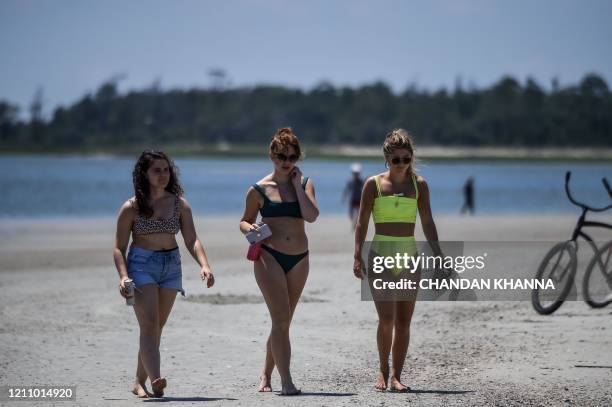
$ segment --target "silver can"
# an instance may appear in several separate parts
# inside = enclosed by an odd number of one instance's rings
[[[135,295],[134,297],[135,285],[132,279],[127,279],[123,282],[127,292],[126,305],[129,306],[133,306],[135,303]]]

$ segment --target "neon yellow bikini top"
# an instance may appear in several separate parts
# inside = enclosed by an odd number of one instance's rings
[[[374,201],[373,210],[373,220],[375,224],[396,222],[399,223],[416,223],[417,206],[418,196],[418,190],[415,176],[412,174],[412,179],[415,190],[415,197],[413,198],[395,195],[382,196],[381,192],[379,176],[374,177],[377,189],[377,196]]]

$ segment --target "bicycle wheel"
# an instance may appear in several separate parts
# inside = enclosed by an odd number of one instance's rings
[[[557,243],[545,256],[540,264],[535,279],[553,280],[554,290],[546,290],[534,289],[531,296],[533,308],[540,314],[545,315],[550,314],[557,310],[565,300],[573,285],[577,267],[576,249],[575,243],[571,241]]]
[[[600,248],[595,254],[587,267],[583,281],[583,296],[588,305],[594,308],[600,308],[612,303],[612,241],[609,241]]]

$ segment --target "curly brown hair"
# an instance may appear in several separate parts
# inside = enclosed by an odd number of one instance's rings
[[[294,148],[296,153],[299,158],[303,158],[303,157],[299,140],[293,131],[291,127],[284,127],[278,129],[274,135],[270,143],[269,150],[272,153],[277,153],[281,152],[286,149],[290,146]]]
[[[147,177],[147,172],[154,160],[159,159],[163,159],[167,161],[169,168],[170,178],[165,190],[179,197],[183,195],[183,189],[178,179],[179,171],[174,163],[164,152],[151,150],[147,150],[142,152],[136,163],[132,174],[134,190],[136,201],[136,207],[140,215],[150,218],[153,214],[153,210],[149,203],[150,186]]]

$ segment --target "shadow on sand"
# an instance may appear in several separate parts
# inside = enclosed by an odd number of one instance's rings
[[[574,365],[574,367],[579,368],[597,368],[608,369],[612,369],[612,366],[598,365]]]
[[[170,401],[177,402],[195,402],[199,401],[203,402],[210,401],[219,401],[223,400],[234,401],[239,400],[234,398],[218,397],[201,397],[195,396],[193,397],[169,397],[153,398],[143,399],[143,402],[172,402]]]
[[[345,393],[323,392],[303,392],[297,395],[291,396],[284,396],[279,392],[275,392],[278,396],[285,397],[299,397],[308,396],[329,397],[346,397],[358,395],[355,393]]]
[[[429,394],[452,395],[457,395],[462,394],[475,393],[475,391],[471,390],[442,390],[416,389],[412,389],[407,393],[420,394]]]

